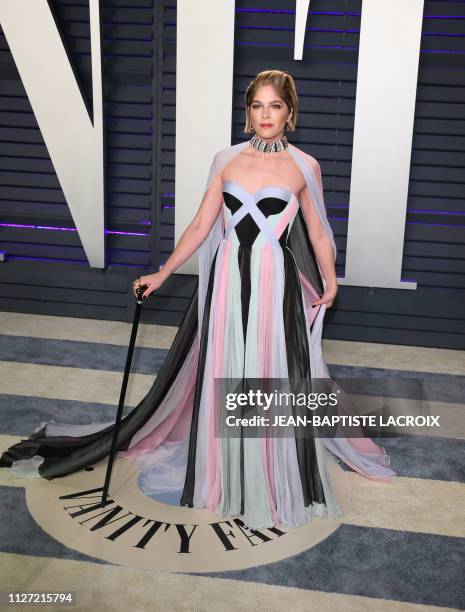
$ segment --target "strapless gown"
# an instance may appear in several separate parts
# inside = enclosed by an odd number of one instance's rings
[[[304,437],[219,437],[214,432],[214,378],[311,378],[313,369],[311,342],[321,343],[321,338],[312,338],[312,328],[321,307],[311,308],[319,293],[299,271],[287,239],[298,213],[302,216],[297,195],[278,185],[269,185],[252,194],[236,181],[224,181],[222,210],[225,232],[214,255],[200,329],[198,322],[198,296],[196,291],[165,360],[149,392],[122,421],[118,442],[118,458],[132,458],[140,467],[139,487],[148,496],[175,495],[181,505],[199,508],[205,507],[221,516],[238,516],[251,528],[279,526],[297,527],[317,516],[337,516],[341,513],[331,473],[334,457],[338,453],[352,467],[371,461],[385,475],[386,456],[376,446],[355,450],[344,440],[329,452],[323,439],[309,433]],[[109,451],[113,429],[112,423],[72,426],[51,422],[42,424],[30,437],[7,450],[2,456],[1,465],[14,467],[34,475],[50,479],[82,469],[106,458]]]
[[[216,251],[211,268],[199,344],[198,366],[188,435],[173,433],[167,437],[174,443],[152,453],[161,436],[150,420],[137,435],[134,446],[122,456],[139,457],[143,470],[140,481],[142,490],[155,496],[170,489],[174,477],[173,464],[178,465],[178,486],[182,483],[181,504],[193,507],[207,507],[221,516],[239,516],[251,529],[281,525],[297,527],[313,517],[326,515],[330,504],[331,515],[339,515],[339,508],[326,468],[327,455],[322,440],[312,437],[223,437],[215,435],[214,381],[219,378],[246,379],[311,377],[309,338],[312,322],[308,319],[299,274],[292,252],[286,242],[300,206],[296,195],[283,187],[267,186],[252,194],[236,181],[223,181],[223,209],[225,233]]]

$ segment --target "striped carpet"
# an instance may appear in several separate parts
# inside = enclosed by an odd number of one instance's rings
[[[417,435],[383,439],[397,475],[389,485],[375,483],[348,471],[352,492],[352,506],[340,525],[320,542],[286,558],[261,565],[217,572],[163,572],[120,565],[65,545],[37,524],[28,508],[24,482],[7,479],[7,470],[0,470],[1,505],[0,510],[0,591],[41,592],[71,591],[77,595],[74,609],[133,610],[247,610],[252,607],[261,610],[430,610],[465,609],[465,418],[465,353],[458,351],[352,342],[324,341],[324,351],[332,377],[422,376],[429,406],[434,413],[447,415],[448,427],[439,435]],[[1,450],[30,433],[42,421],[51,419],[81,424],[114,419],[130,331],[127,323],[0,312],[0,446]],[[140,324],[126,404],[128,409],[136,405],[149,389],[175,334],[177,328]]]

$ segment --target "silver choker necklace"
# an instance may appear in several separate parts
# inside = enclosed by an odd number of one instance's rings
[[[255,134],[249,142],[251,146],[259,151],[266,152],[277,152],[285,150],[288,146],[288,141],[286,136],[270,143],[265,140],[260,138]]]

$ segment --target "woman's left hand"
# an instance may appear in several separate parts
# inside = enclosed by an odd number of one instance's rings
[[[314,301],[312,306],[316,306],[320,305],[324,303],[326,306],[326,308],[330,308],[332,305],[337,293],[338,287],[337,285],[333,286],[327,286],[325,291],[322,296],[318,299]]]

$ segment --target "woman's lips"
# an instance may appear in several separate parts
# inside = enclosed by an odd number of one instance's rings
[[[266,128],[273,127],[272,124],[260,124],[260,127]]]

